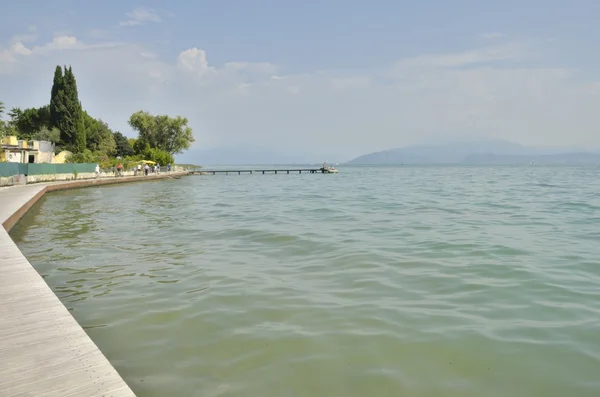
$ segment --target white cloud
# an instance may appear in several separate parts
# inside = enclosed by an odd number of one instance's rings
[[[401,72],[408,69],[439,68],[447,68],[466,67],[484,63],[507,61],[520,61],[525,59],[531,49],[522,43],[509,43],[507,44],[500,44],[457,53],[443,54],[428,54],[402,60],[396,63],[394,69]]]
[[[120,26],[128,27],[135,26],[143,24],[147,22],[152,22],[156,23],[161,21],[161,18],[155,10],[144,7],[139,7],[126,14],[128,19],[119,23]]]
[[[43,46],[37,47],[35,48],[39,51],[49,51],[60,50],[73,49],[77,47],[81,47],[81,43],[78,43],[76,37],[64,35],[65,36],[60,36],[56,37],[49,43]]]
[[[386,70],[357,72],[329,71],[288,74],[279,67],[268,62],[231,61],[220,65],[211,64],[206,52],[200,48],[182,49],[174,59],[163,59],[142,46],[132,44],[84,43],[71,36],[63,36],[36,47],[8,45],[0,54],[0,70],[11,74],[0,77],[4,102],[9,106],[37,106],[47,102],[54,68],[57,64],[71,64],[77,77],[81,102],[90,113],[105,120],[116,129],[129,133],[128,116],[139,109],[188,117],[195,132],[198,147],[259,145],[277,150],[291,149],[315,153],[317,161],[321,153],[339,153],[342,160],[366,152],[449,136],[466,135],[504,138],[527,144],[540,143],[554,145],[579,144],[600,147],[596,116],[600,103],[600,82],[583,80],[576,71],[555,65],[531,67],[526,62],[537,50],[528,43],[498,43],[456,53],[422,55],[400,60]]]
[[[204,76],[214,71],[215,68],[209,67],[207,57],[205,51],[194,47],[183,51],[179,54],[178,59],[178,64],[181,69],[186,72],[194,74],[198,76]]]
[[[5,49],[0,49],[0,75],[12,72],[16,64],[19,62],[20,58],[34,56],[43,56],[54,55],[57,51],[76,50],[84,50],[99,49],[118,46],[120,44],[114,43],[87,44],[80,41],[74,36],[62,35],[54,37],[50,42],[44,44],[31,47],[26,47],[24,43],[16,40],[20,36],[16,36],[11,41],[14,43],[9,47]]]
[[[14,43],[10,50],[13,53],[17,55],[22,55],[26,56],[31,54],[33,52],[32,51],[24,46],[21,42]]]

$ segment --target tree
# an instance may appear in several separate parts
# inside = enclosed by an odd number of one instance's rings
[[[182,152],[190,147],[195,140],[192,133],[192,129],[187,125],[188,119],[180,116],[173,118],[166,115],[162,115],[154,116],[147,112],[143,111],[138,111],[130,116],[129,125],[139,133],[138,139],[134,148],[138,152],[148,144],[152,148],[156,148],[164,151],[172,155]]]
[[[165,151],[158,148],[151,148],[149,144],[146,144],[144,148],[142,149],[140,153],[145,160],[153,161],[161,165],[172,164],[174,163],[174,159],[172,155]]]
[[[16,135],[19,139],[32,140],[49,141],[53,143],[59,142],[60,136],[60,131],[56,128],[50,128],[51,120],[50,107],[48,105],[38,108],[28,108],[23,110],[18,107],[13,107],[8,113],[10,121],[4,123],[4,133],[8,135]]]
[[[10,120],[5,123],[5,129],[6,135],[11,135],[19,137],[21,135],[18,130],[17,125],[21,116],[23,112],[19,107],[13,107],[8,113]]]
[[[55,70],[52,89],[51,90],[51,96],[49,108],[50,112],[50,127],[60,128],[65,114],[65,104],[64,79],[62,69],[59,65]],[[62,133],[60,137],[63,137]]]
[[[113,133],[113,137],[116,145],[116,156],[124,157],[133,155],[134,151],[127,138],[121,133],[117,131]]]
[[[61,133],[61,143],[75,152],[81,152],[85,150],[86,146],[86,141],[85,128],[82,107],[78,97],[76,80],[71,68],[57,66],[54,77],[49,110],[50,114],[51,126],[59,129]]]
[[[80,152],[86,150],[86,137],[83,113],[81,104],[79,100],[76,80],[71,67],[64,70],[64,83],[66,98],[66,110],[69,117],[69,123],[71,140],[70,142],[75,152]]]
[[[137,138],[128,138],[129,145],[133,148],[135,148],[135,143],[137,142]],[[135,149],[134,150],[135,152]]]
[[[14,112],[16,108],[12,108],[10,112],[8,112],[8,116],[10,117],[10,121],[2,120],[0,121],[0,125],[3,131],[0,132],[0,135],[8,136],[11,135],[18,135],[18,133],[15,126],[15,116]],[[3,114],[4,112],[4,108],[2,112]],[[0,117],[1,119],[1,114]]]
[[[49,106],[44,106],[39,108],[29,108],[22,110],[16,107],[11,109],[9,114],[11,118],[9,124],[19,138],[27,140],[34,139],[34,135],[41,130],[45,128],[49,130],[50,118]]]
[[[87,112],[83,111],[84,126],[85,130],[87,148],[93,152],[100,152],[105,155],[112,156],[115,154],[116,148],[116,144],[114,139],[112,130],[109,128],[108,124],[99,119],[92,118]]]
[[[33,134],[32,139],[42,141],[48,141],[54,144],[58,143],[60,140],[60,131],[56,128],[49,129],[48,127],[44,126]]]
[[[150,148],[150,144],[144,140],[142,139],[136,139],[132,146],[135,154],[143,154],[143,152],[147,149],[145,148]]]

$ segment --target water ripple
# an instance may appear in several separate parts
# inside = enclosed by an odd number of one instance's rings
[[[565,167],[345,167],[339,175],[265,175],[193,177],[169,181],[68,191],[46,196],[12,232],[21,249],[139,396],[496,396],[596,396],[600,394],[600,229],[600,181],[596,170]]]

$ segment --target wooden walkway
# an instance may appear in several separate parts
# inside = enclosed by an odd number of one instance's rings
[[[210,174],[214,175],[218,173],[231,174],[244,174],[263,173],[261,174],[271,173],[275,174],[282,173],[288,174],[293,173],[328,173],[320,168],[304,168],[302,169],[265,169],[259,170],[243,169],[213,170],[208,170],[190,171],[190,174]]]
[[[27,210],[45,191],[68,188],[68,182],[0,188],[0,223],[5,227],[0,227],[0,396],[61,396],[102,396],[109,397],[134,396],[133,392],[21,252],[9,236],[8,231]]]

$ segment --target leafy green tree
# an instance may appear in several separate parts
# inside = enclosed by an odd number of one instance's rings
[[[8,113],[10,120],[5,123],[6,135],[10,135],[20,137],[21,134],[17,127],[20,118],[23,112],[19,107],[13,107]]]
[[[42,141],[47,141],[51,142],[55,144],[60,141],[60,131],[56,128],[49,129],[48,127],[44,126],[33,134],[32,139]]]
[[[142,139],[139,139],[139,138],[134,141],[132,146],[135,154],[139,154],[139,155],[143,154],[146,149],[146,148],[150,148],[150,144]]]
[[[48,129],[50,122],[49,106],[44,106],[39,108],[30,108],[23,110],[19,108],[12,108],[9,114],[11,118],[10,126],[14,128],[17,136],[21,139],[29,140],[33,139],[37,132],[44,128]]]
[[[83,114],[87,148],[94,152],[100,152],[109,156],[114,156],[116,151],[116,144],[114,139],[112,130],[109,128],[108,124],[101,120],[92,118],[88,113],[84,111]]]
[[[14,107],[9,111],[8,115],[15,124],[16,124],[20,116],[22,115],[23,111],[18,107]]]
[[[37,114],[38,118],[37,119],[38,129],[40,129],[45,126],[46,127],[50,128],[51,126],[50,109],[49,105],[46,105],[39,108],[37,108]]]
[[[135,151],[135,145],[137,141],[137,138],[128,138],[129,145],[133,148],[134,148],[134,153]]]
[[[144,160],[149,160],[154,161],[162,166],[169,164],[173,164],[174,160],[173,156],[169,153],[165,151],[158,148],[153,148],[147,143],[143,149],[142,148],[141,154]]]
[[[113,133],[113,137],[115,141],[116,145],[116,156],[124,157],[133,155],[134,151],[127,138],[121,133],[117,131]]]
[[[134,162],[142,158],[163,164],[174,163],[173,155],[189,148],[194,141],[192,130],[188,125],[188,120],[180,116],[172,117],[165,115],[153,115],[140,110],[131,116],[129,122],[132,128],[138,132],[138,138],[128,138],[119,132],[112,131],[106,123],[99,119],[95,119],[83,110],[78,94],[77,83],[71,67],[56,66],[49,105],[38,108],[12,108],[8,115],[11,120],[5,121],[2,116],[6,115],[6,106],[0,101],[0,136],[7,134],[15,135],[22,139],[46,140],[54,143],[56,152],[66,149],[74,153],[69,160],[76,162],[98,162],[107,166],[115,162]],[[118,160],[113,157],[118,156],[122,158]]]
[[[67,163],[96,163],[100,162],[99,160],[99,156],[95,154],[89,149],[86,149],[81,152],[73,153],[65,159]]]
[[[138,111],[130,117],[129,124],[133,129],[137,131],[139,136],[134,148],[139,154],[147,144],[152,148],[157,148],[166,152],[172,155],[182,152],[190,147],[195,140],[193,136],[192,130],[188,125],[188,119],[178,116],[174,118],[164,115],[155,116],[145,111]]]

